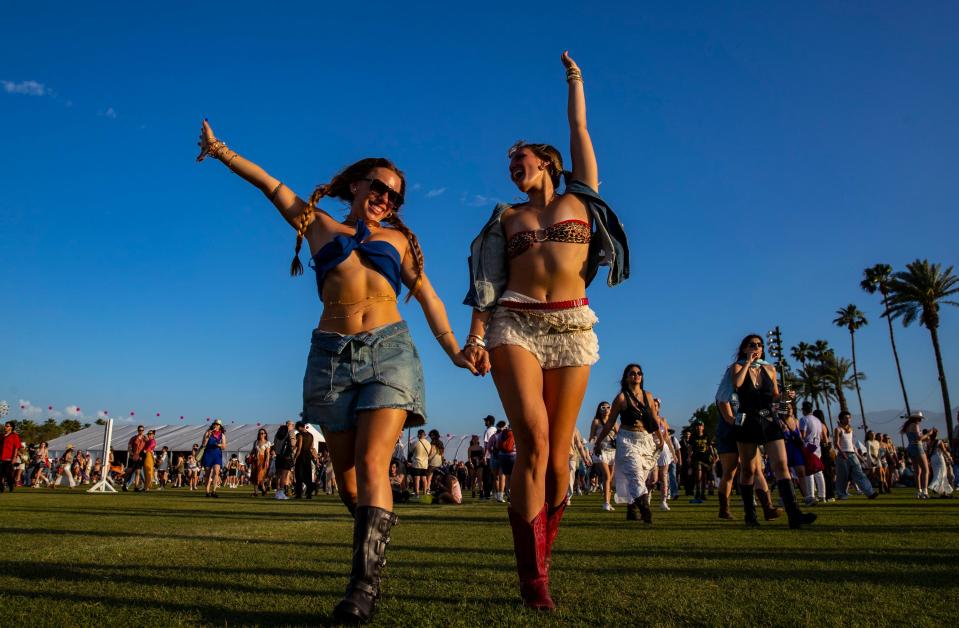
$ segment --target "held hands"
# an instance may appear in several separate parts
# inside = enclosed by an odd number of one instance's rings
[[[484,376],[490,371],[491,367],[489,359],[489,355],[486,349],[477,345],[466,345],[457,356],[460,356],[472,366],[471,371],[475,375]],[[457,362],[457,366],[461,365]]]
[[[452,358],[453,363],[458,367],[467,369],[474,375],[480,375],[472,360],[465,355],[464,351],[461,351],[453,355]]]

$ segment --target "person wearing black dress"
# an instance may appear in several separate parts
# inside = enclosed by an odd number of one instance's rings
[[[796,528],[813,523],[817,517],[814,513],[802,513],[795,501],[793,487],[787,464],[787,456],[784,444],[782,425],[772,405],[779,400],[780,395],[774,367],[764,360],[763,339],[757,335],[747,335],[740,344],[736,361],[730,369],[731,384],[738,396],[739,408],[734,420],[734,434],[742,463],[741,468],[740,490],[744,506],[745,520],[747,527],[758,527],[753,489],[755,465],[748,463],[757,457],[759,445],[763,446],[776,480],[791,528]]]

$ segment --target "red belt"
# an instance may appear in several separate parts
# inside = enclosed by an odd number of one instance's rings
[[[553,302],[528,302],[506,301],[501,301],[497,304],[510,309],[525,310],[558,310],[569,309],[583,306],[587,306],[589,302],[588,298],[584,297],[579,299]]]

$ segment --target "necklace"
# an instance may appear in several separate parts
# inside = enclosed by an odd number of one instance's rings
[[[375,220],[357,219],[353,217],[348,217],[341,223],[348,226],[355,227],[360,220],[366,223],[368,228],[381,228],[381,223]]]

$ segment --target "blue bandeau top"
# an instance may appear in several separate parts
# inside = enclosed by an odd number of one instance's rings
[[[402,288],[401,277],[401,258],[396,248],[386,240],[366,241],[372,233],[363,220],[357,222],[356,230],[353,236],[337,235],[333,240],[322,247],[310,261],[310,265],[316,273],[318,291],[322,300],[322,288],[328,273],[342,262],[355,250],[372,264],[374,268],[386,278],[398,296]]]

